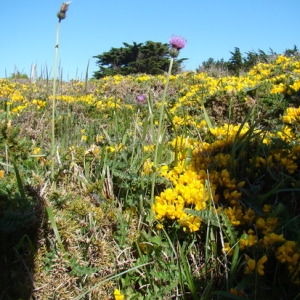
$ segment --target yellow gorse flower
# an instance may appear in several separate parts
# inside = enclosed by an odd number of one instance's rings
[[[257,261],[256,266],[256,270],[257,274],[261,276],[264,275],[264,270],[265,266],[264,265],[267,261],[268,259],[266,255],[263,256]]]
[[[250,257],[246,255],[246,263],[244,271],[244,274],[248,274],[252,273],[255,269],[256,264],[255,260],[250,258]]]
[[[283,122],[293,124],[295,122],[300,123],[300,106],[299,108],[289,107],[291,108],[287,108],[283,117],[282,118]]]
[[[125,299],[125,297],[121,292],[119,289],[115,289],[114,292],[114,299],[117,300],[121,300]]]
[[[257,262],[253,259],[246,255],[246,263],[244,271],[244,274],[249,274],[255,271],[259,276],[263,276],[264,274],[264,270],[265,266],[263,265],[267,262],[267,258],[268,259],[266,255],[262,256]]]

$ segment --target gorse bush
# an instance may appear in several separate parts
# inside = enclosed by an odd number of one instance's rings
[[[224,74],[235,75],[239,75],[246,72],[250,71],[253,67],[260,63],[270,63],[274,61],[278,56],[271,48],[268,54],[260,48],[257,52],[251,51],[244,53],[247,55],[243,55],[238,47],[235,47],[233,52],[230,52],[231,56],[227,62],[223,59],[217,61],[210,57],[207,61],[202,62],[202,64],[197,68],[197,72],[205,72],[210,74],[216,77],[224,76]],[[295,57],[299,58],[300,53],[298,49],[295,44],[292,49],[286,49],[283,54],[284,56],[289,57]]]
[[[51,95],[47,81],[41,79],[34,83],[13,82],[8,79],[0,79],[1,151],[0,189],[1,202],[0,229],[3,237],[9,238],[11,251],[3,247],[5,261],[13,261],[28,266],[19,278],[13,276],[15,269],[10,265],[10,275],[3,279],[11,285],[1,287],[1,296],[7,299],[31,294],[40,299],[83,299],[87,297],[94,299],[293,299],[299,298],[300,268],[299,202],[300,194],[300,108],[300,61],[296,58],[279,55],[270,63],[258,63],[245,75],[213,77],[205,73],[183,73],[176,75],[114,75],[85,83],[77,81],[57,83],[55,127],[56,146],[54,158],[51,153]],[[39,200],[46,207],[48,222],[41,215],[42,206],[38,206]],[[51,176],[51,159],[55,160],[54,177]],[[31,231],[36,225],[38,232]],[[27,223],[19,224],[25,218]],[[20,228],[19,235],[13,235]]]

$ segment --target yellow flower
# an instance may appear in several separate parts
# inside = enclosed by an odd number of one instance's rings
[[[290,85],[291,88],[295,91],[296,91],[300,90],[300,80],[296,80],[292,85]]]
[[[4,170],[0,170],[0,178],[4,178],[5,174],[5,171]]]
[[[290,107],[288,108],[287,108],[283,117],[282,118],[283,122],[288,123],[299,122],[300,120],[300,108]]]
[[[115,289],[114,294],[114,299],[117,300],[121,300],[125,299],[125,297],[121,292],[119,289]]]
[[[81,138],[82,143],[83,141],[87,141],[87,137],[88,138],[86,135],[82,135]]]
[[[244,270],[244,274],[249,274],[253,272],[255,268],[256,264],[255,260],[250,258],[250,257],[246,255],[246,265]]]
[[[277,85],[274,85],[270,92],[270,94],[285,93],[286,91],[286,86],[282,83],[281,83]]]
[[[181,221],[179,221],[179,223],[183,228],[184,231],[188,230],[187,229],[191,232],[195,232],[199,230],[201,223],[201,221],[199,217],[191,216]]]
[[[260,219],[259,217],[256,221],[256,227],[259,229],[264,229],[265,225],[265,220],[264,219],[260,217]]]
[[[141,174],[142,175],[148,175],[153,172],[153,168],[154,162],[151,161],[150,158],[147,158],[143,164],[143,168]]]
[[[276,258],[282,263],[290,263],[292,260],[293,255],[296,251],[297,246],[295,241],[286,241],[283,245],[277,248],[276,254]]]
[[[270,246],[276,243],[284,242],[286,240],[283,238],[283,234],[281,234],[279,235],[273,232],[269,234],[264,236],[263,239],[263,244],[266,246]]]
[[[104,140],[104,136],[102,135],[97,134],[96,138],[96,142],[98,143],[102,143]]]
[[[244,296],[245,294],[243,290],[239,288],[231,288],[229,292],[234,295],[237,296]]]
[[[85,155],[92,154],[96,156],[99,155],[100,151],[100,148],[94,144],[92,144],[89,149],[88,148],[85,152]]]
[[[243,223],[250,224],[248,223],[252,223],[255,217],[255,213],[252,209],[248,208],[244,214],[243,217]]]
[[[232,207],[225,208],[224,211],[226,214],[230,221],[233,226],[237,226],[241,224],[241,220],[243,215],[242,213],[242,209],[241,205],[236,205]]]
[[[258,239],[256,235],[252,234],[254,233],[252,229],[248,230],[248,234],[244,233],[241,238],[239,242],[241,251],[247,247],[251,247],[257,244]]]
[[[163,225],[159,223],[159,224],[156,225],[156,229],[159,230],[163,229]]]
[[[299,275],[300,277],[300,268],[299,263],[300,255],[300,251],[299,247],[295,241],[288,241],[290,240],[286,241],[285,242],[282,246],[278,247],[275,253],[276,258],[279,262],[287,264],[287,268],[291,277],[292,281],[297,284],[300,284]]]
[[[269,213],[271,210],[272,209],[272,205],[267,205],[266,203],[263,207],[263,209],[262,209],[264,213]]]
[[[266,255],[262,256],[257,262],[256,266],[256,270],[259,276],[260,274],[260,276],[264,275],[264,266],[263,264],[267,262],[267,258],[268,259]]]
[[[150,152],[154,150],[154,145],[144,145],[143,147],[143,151],[146,152]]]
[[[36,146],[33,150],[33,154],[35,155],[40,154],[41,148],[37,147]]]
[[[34,99],[33,98],[32,103],[36,105],[38,109],[42,108],[42,107],[46,106],[46,101],[38,100],[39,99]]]
[[[285,56],[281,55],[278,55],[277,60],[276,58],[275,64],[281,64],[285,63],[289,61],[289,58]]]
[[[233,249],[230,245],[229,243],[224,243],[224,249],[223,247],[222,252],[227,254],[228,256],[232,256],[233,254]]]

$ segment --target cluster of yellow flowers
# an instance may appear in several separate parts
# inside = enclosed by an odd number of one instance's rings
[[[289,107],[291,108],[287,108],[283,117],[282,118],[283,122],[290,124],[296,123],[300,123],[300,108],[298,107],[299,108]]]
[[[181,86],[178,92],[179,98],[170,108],[170,112],[174,117],[174,122],[180,126],[183,121],[178,114],[182,108],[201,108],[203,101],[206,97],[226,94],[230,96],[256,88],[260,86],[266,86],[272,94],[283,93],[291,94],[300,90],[300,62],[296,59],[282,56],[278,56],[274,62],[269,64],[260,63],[255,66],[246,74],[242,76],[230,76],[219,78],[209,76],[205,73],[198,73],[188,72],[171,76],[170,83],[175,87]],[[128,95],[134,90],[147,94],[150,92],[155,100],[161,95],[158,91],[162,91],[166,80],[165,76],[155,76],[142,74],[138,75],[127,76],[117,75],[104,78],[96,82],[90,83],[94,88],[95,92],[85,95],[73,94],[83,88],[83,83],[75,81],[71,82],[70,91],[66,91],[61,95],[56,96],[57,100],[64,101],[68,103],[81,102],[91,105],[96,104],[98,109],[107,109],[107,106],[118,108],[120,100],[110,99],[101,99],[109,90],[113,95],[119,88],[123,95]],[[28,97],[29,92],[37,92],[38,88],[36,83],[21,83],[15,82],[5,79],[0,79],[0,97],[5,99],[12,104],[12,113],[19,113],[31,105],[36,105],[39,109],[47,104],[43,99]],[[192,126],[199,126],[189,117],[187,117]],[[243,97],[246,101],[248,97]]]
[[[257,262],[253,259],[249,258],[251,257],[246,256],[246,265],[244,273],[246,274],[250,274],[251,273],[255,270],[256,270],[257,274],[261,276],[264,275],[264,265],[267,261],[268,259],[266,255],[265,255],[258,259]]]
[[[297,284],[300,284],[300,263],[299,265],[300,251],[299,246],[295,241],[291,241],[287,240],[281,246],[276,249],[276,257],[278,261],[287,265],[289,273],[290,273],[292,281]]]
[[[206,73],[190,74],[191,73],[185,74],[185,82],[189,82],[179,92],[180,97],[170,111],[175,114],[183,107],[190,107],[201,106],[203,103],[203,99],[214,95],[227,94],[231,96],[236,95],[241,92],[246,92],[254,88],[261,86],[267,87],[271,94],[285,93],[290,94],[300,90],[300,62],[296,59],[279,56],[274,63],[266,64],[260,63],[255,66],[245,75],[236,77],[234,76],[230,76],[219,78],[210,77]],[[180,80],[181,76],[178,76],[178,80]],[[247,101],[247,97],[243,98]]]
[[[175,220],[185,229],[189,229],[191,232],[199,230],[201,221],[199,217],[192,216],[187,214],[183,209],[190,208],[194,208],[197,210],[203,210],[206,208],[206,204],[209,199],[209,191],[206,185],[206,173],[204,172],[200,173],[189,170],[183,172],[179,172],[175,169],[171,170],[165,174],[172,181],[174,188],[168,188],[157,197],[154,206],[154,211],[158,220],[168,219]]]
[[[300,73],[300,62],[297,60],[280,55],[279,55],[274,63],[270,64],[260,63],[252,68],[252,70],[247,75],[252,76],[262,83],[270,83],[270,93],[272,94],[283,93],[290,93],[299,91],[300,87],[300,81],[299,77]]]
[[[246,251],[256,246],[264,253],[270,252],[271,248],[279,263],[285,263],[295,283],[300,283],[300,266],[296,263],[300,254],[300,249],[296,242],[286,240],[283,236],[275,233],[279,225],[278,217],[272,215],[272,205],[264,205],[262,209],[263,215],[258,215],[252,208],[246,208],[242,201],[242,192],[245,182],[236,180],[228,167],[237,167],[236,162],[227,150],[232,148],[238,137],[242,138],[249,132],[250,126],[246,124],[240,125],[224,124],[224,125],[207,129],[215,139],[210,143],[180,136],[170,143],[178,153],[178,161],[174,169],[164,165],[160,171],[161,176],[169,180],[171,186],[156,197],[153,208],[157,219],[161,224],[165,221],[177,221],[186,231],[193,232],[199,230],[202,222],[201,218],[188,214],[187,209],[202,210],[209,208],[211,202],[218,207],[217,211],[222,210],[227,216],[232,225],[243,232],[239,239],[239,249]],[[263,144],[270,145],[273,140],[287,142],[291,145],[288,149],[272,148],[266,152],[264,157],[258,155],[253,157],[248,156],[249,165],[254,165],[253,173],[258,172],[263,168],[267,172],[281,173],[291,175],[299,171],[300,151],[300,139],[294,129],[295,125],[299,124],[298,109],[288,109],[285,112],[282,119],[287,125],[277,132],[271,132],[260,130],[253,130],[252,135],[260,138]],[[267,262],[267,255],[262,255],[258,260],[247,256],[246,261],[245,274],[249,274],[255,271],[259,275],[264,275],[264,267]],[[232,255],[232,245],[226,244],[224,250],[228,255]]]
[[[43,108],[48,104],[45,100],[34,96],[39,94],[39,91],[37,85],[33,83],[23,83],[13,82],[7,79],[0,79],[0,99],[5,99],[11,108],[9,113],[15,114],[19,114],[23,111],[33,106],[39,109]],[[88,105],[95,105],[97,109],[102,110],[106,110],[112,108],[120,109],[120,104],[121,100],[119,99],[116,100],[111,97],[105,97],[101,100],[92,93],[88,94],[80,94],[72,95],[71,91],[65,91],[69,94],[60,94],[55,96],[55,99],[69,104],[78,103],[84,103]],[[53,95],[49,95],[47,99],[51,102],[53,99]],[[82,83],[76,83],[76,87],[81,87]],[[129,104],[126,108],[131,108]],[[74,85],[71,86],[74,88]]]

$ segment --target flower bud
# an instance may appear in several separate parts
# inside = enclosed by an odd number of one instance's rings
[[[179,50],[175,48],[171,48],[169,51],[170,55],[172,58],[176,58],[179,54]]]
[[[59,21],[65,19],[66,15],[66,14],[60,11],[60,12],[57,13],[57,17],[59,18]]]
[[[170,53],[171,57],[174,58],[178,56],[179,55],[179,51],[183,48],[184,48],[186,44],[186,40],[180,36],[174,36],[170,38],[169,42],[171,46]]]

